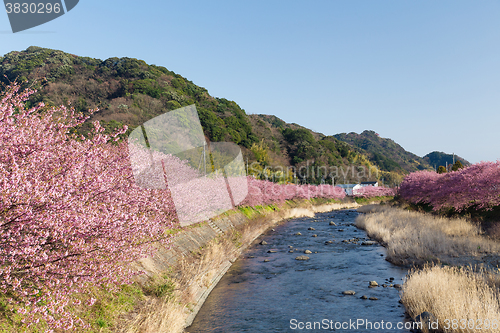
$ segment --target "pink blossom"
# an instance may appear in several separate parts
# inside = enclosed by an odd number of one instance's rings
[[[403,181],[400,187],[399,192],[402,198],[413,203],[425,203],[431,205],[435,211],[452,208],[459,212],[469,208],[484,209],[491,209],[492,207],[500,205],[500,161],[495,162],[481,162],[453,172],[440,174],[429,171],[423,171],[410,174]]]

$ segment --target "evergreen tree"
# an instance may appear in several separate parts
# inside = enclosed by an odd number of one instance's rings
[[[456,171],[463,168],[463,167],[462,163],[458,160],[453,164],[452,169],[452,171]]]

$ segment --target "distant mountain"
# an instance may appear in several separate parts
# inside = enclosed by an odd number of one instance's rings
[[[352,132],[347,134],[343,133],[335,135],[336,139],[346,142],[366,153],[369,157],[370,161],[378,165],[382,168],[389,171],[402,171],[411,172],[428,169],[432,169],[431,165],[422,158],[412,153],[407,151],[402,147],[391,139],[383,138],[373,131],[369,130],[366,130],[360,134]]]
[[[430,165],[434,168],[438,168],[440,166],[452,165],[455,159],[455,161],[459,160],[464,166],[470,165],[470,162],[469,162],[463,158],[457,155],[449,154],[442,152],[435,151],[425,155],[423,159]]]

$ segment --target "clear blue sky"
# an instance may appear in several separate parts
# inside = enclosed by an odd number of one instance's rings
[[[500,159],[500,2],[495,0],[469,1],[451,0],[431,1],[374,0],[364,1],[349,0],[301,1],[288,0],[166,1],[112,1],[80,0],[79,4],[67,14],[51,22],[24,32],[12,34],[6,13],[0,14],[0,54],[22,50],[32,45],[62,50],[74,54],[104,59],[111,57],[132,57],[165,67],[208,89],[211,95],[236,101],[248,113],[274,114],[288,122],[294,122],[327,135],[345,132],[359,132],[370,129],[401,144],[404,148],[421,156],[435,150],[456,153],[473,162]]]

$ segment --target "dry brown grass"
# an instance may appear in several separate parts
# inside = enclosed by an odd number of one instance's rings
[[[136,308],[135,312],[125,315],[119,331],[126,333],[138,332],[145,333],[152,333],[167,332],[171,333],[182,332],[186,321],[191,312],[192,308],[199,298],[199,291],[211,285],[213,280],[218,274],[222,266],[227,264],[228,260],[234,256],[237,249],[233,240],[236,235],[229,234],[224,237],[219,237],[197,253],[193,253],[181,259],[167,278],[155,277],[145,289],[153,292],[168,282],[175,287],[173,293],[160,297],[151,296]]]
[[[133,314],[132,318],[127,321],[126,325],[122,325],[119,330],[119,332],[128,333],[139,333],[182,332],[184,327],[184,322],[186,315],[184,306],[174,300],[167,300],[151,297],[141,304],[138,312]]]
[[[464,219],[451,219],[387,207],[379,208],[377,212],[360,216],[356,221],[357,226],[366,230],[369,236],[382,242],[387,248],[387,260],[399,264],[417,264],[429,261],[448,261],[463,256],[478,256],[490,253],[498,253],[500,249],[500,244],[483,236],[479,227]]]
[[[498,291],[500,280],[497,274],[483,272],[475,272],[469,268],[428,266],[420,270],[411,272],[403,286],[401,299],[409,314],[414,318],[425,311],[432,313],[438,321],[440,329],[446,332],[500,332],[500,303]],[[490,324],[488,329],[486,324],[487,319]],[[496,322],[496,328],[492,326]]]

